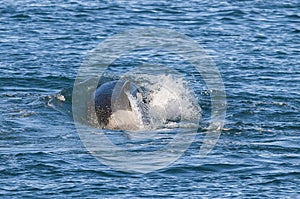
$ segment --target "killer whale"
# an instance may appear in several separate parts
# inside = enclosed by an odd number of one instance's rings
[[[133,82],[122,80],[113,80],[115,81],[110,81],[103,84],[97,88],[93,95],[94,104],[95,111],[100,128],[113,129],[132,130],[136,130],[141,128],[139,127],[149,124],[148,106],[147,104],[149,100],[147,98],[144,91],[140,87],[136,86]],[[135,107],[140,111],[138,113],[132,109]],[[135,99],[136,104],[133,103],[132,99]]]

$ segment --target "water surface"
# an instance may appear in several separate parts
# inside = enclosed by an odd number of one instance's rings
[[[137,1],[49,1],[28,0],[24,1],[15,1],[3,0],[0,6],[0,157],[0,194],[2,198],[36,197],[45,198],[85,197],[98,198],[160,197],[191,198],[296,198],[300,196],[300,148],[299,127],[300,91],[300,39],[299,16],[300,4],[298,0],[278,1]],[[69,113],[54,108],[48,102],[62,90],[72,87],[79,67],[90,51],[107,38],[130,28],[155,27],[175,30],[192,38],[210,52],[222,76],[225,85],[227,98],[227,112],[225,129],[213,151],[205,158],[196,157],[203,138],[199,134],[194,142],[178,161],[166,168],[147,174],[133,174],[114,170],[101,163],[85,149],[80,140]],[[207,95],[203,86],[190,83],[191,87],[205,100]],[[124,60],[120,59],[119,64],[129,64]],[[200,104],[205,111],[208,104]],[[194,71],[185,71],[187,76]],[[72,110],[63,105],[64,110]]]

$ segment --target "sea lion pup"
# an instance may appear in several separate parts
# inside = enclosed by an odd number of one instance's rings
[[[142,95],[146,93],[142,89],[138,87],[133,83],[128,81],[120,80],[110,81],[103,84],[97,88],[93,96],[95,106],[95,110],[98,122],[101,128],[109,129],[130,130],[136,130],[143,129],[145,125],[149,124],[148,106],[148,102],[147,98]]]

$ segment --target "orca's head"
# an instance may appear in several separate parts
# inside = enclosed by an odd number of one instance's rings
[[[95,110],[98,122],[101,128],[117,129],[130,130],[134,130],[139,128],[140,122],[135,114],[132,109],[132,103],[129,98],[131,96],[137,99],[142,99],[142,90],[132,83],[132,82],[120,80],[118,81],[113,81],[107,82],[103,84],[97,88],[94,94]]]

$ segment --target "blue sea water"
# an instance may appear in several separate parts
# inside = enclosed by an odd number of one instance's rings
[[[68,0],[48,1],[29,0],[19,1],[1,0],[0,5],[0,189],[0,198],[144,198],[275,198],[300,198],[300,78],[300,4],[299,0],[275,1],[246,0],[210,1],[94,1]],[[226,89],[227,109],[225,125],[219,140],[208,156],[201,158],[197,156],[202,140],[201,135],[197,136],[193,143],[178,161],[165,168],[145,174],[118,171],[98,161],[82,144],[70,115],[71,109],[66,101],[54,106],[50,102],[60,91],[69,96],[79,68],[90,52],[101,42],[114,35],[133,28],[150,28],[148,27],[171,29],[192,38],[209,52],[221,74]],[[194,91],[201,94],[205,102],[205,88],[190,83]],[[119,65],[127,65],[131,63],[120,58]],[[202,104],[200,99],[200,105],[205,112],[207,104]],[[188,75],[190,71],[182,71]]]

